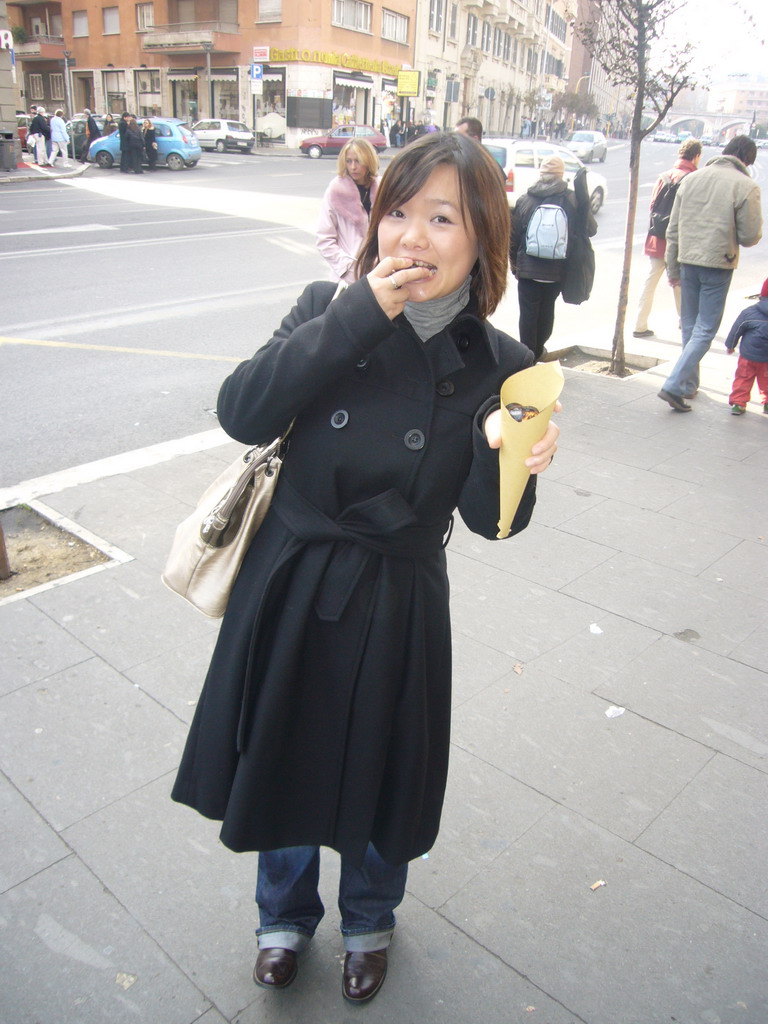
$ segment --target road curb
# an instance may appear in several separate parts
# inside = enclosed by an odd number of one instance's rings
[[[0,178],[0,185],[23,182],[38,181],[46,181],[79,177],[87,171],[91,165],[87,164],[83,164],[73,170],[63,171],[59,173],[47,174],[34,168],[28,164],[26,170],[12,177],[10,176]]]

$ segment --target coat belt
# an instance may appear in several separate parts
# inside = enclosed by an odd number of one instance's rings
[[[411,506],[397,490],[390,489],[362,502],[349,506],[335,519],[325,514],[295,489],[284,474],[274,497],[272,508],[291,533],[303,542],[333,542],[337,545],[323,575],[323,580],[315,602],[316,611],[321,620],[338,622],[372,553],[403,559],[421,559],[431,557],[441,549],[449,522],[430,525],[419,524]]]

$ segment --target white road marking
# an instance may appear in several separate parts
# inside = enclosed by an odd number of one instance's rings
[[[119,229],[115,226],[111,225],[93,224],[82,224],[62,227],[53,227],[20,231],[0,232],[0,237],[7,236],[19,236],[70,233],[88,233],[100,231],[114,231]]]

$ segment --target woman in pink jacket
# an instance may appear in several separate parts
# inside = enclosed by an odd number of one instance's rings
[[[368,230],[370,211],[377,193],[379,164],[377,152],[366,139],[355,139],[346,144],[339,153],[337,164],[337,175],[330,184],[324,196],[316,242],[318,249],[332,270],[335,279],[349,283],[356,279],[355,270],[356,257]]]

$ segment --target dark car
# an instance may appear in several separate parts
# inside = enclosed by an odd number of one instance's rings
[[[22,150],[26,149],[26,140],[29,124],[32,119],[30,116],[22,112],[17,112],[16,118],[17,120],[17,135],[20,141]]]
[[[380,153],[387,148],[388,142],[384,135],[369,126],[361,125],[344,125],[336,128],[327,135],[305,139],[300,145],[300,152],[312,158],[318,158],[324,155],[337,155],[346,143],[353,139],[364,138]]]

